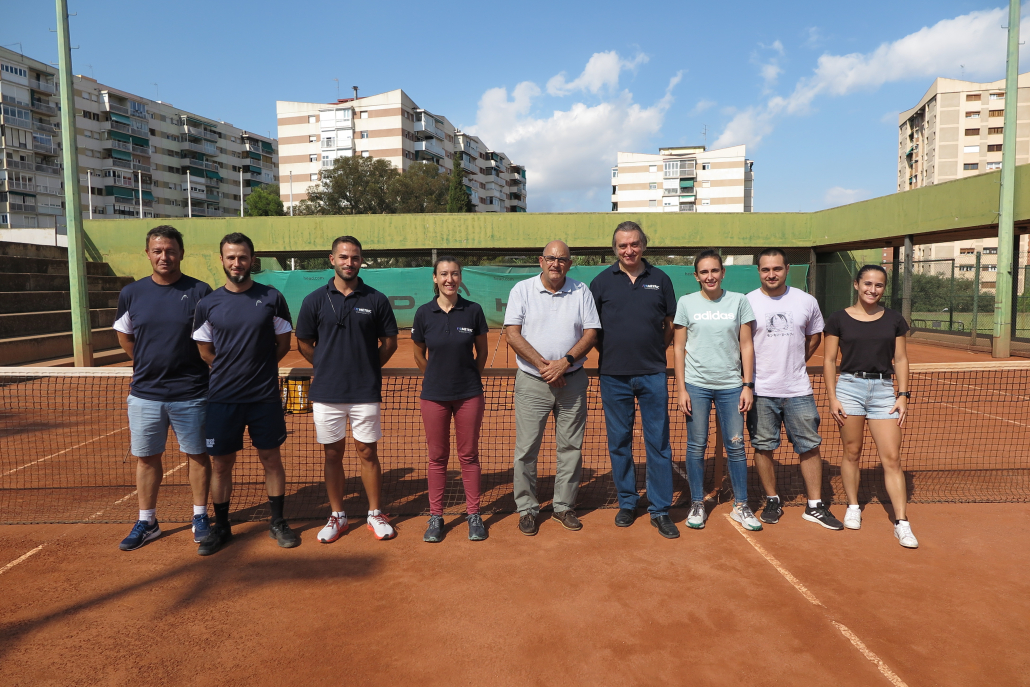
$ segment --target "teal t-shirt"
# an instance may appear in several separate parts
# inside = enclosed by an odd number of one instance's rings
[[[682,296],[678,301],[674,324],[687,327],[687,338],[684,376],[686,383],[708,389],[730,389],[740,387],[743,382],[739,341],[740,324],[756,320],[749,302],[744,294],[723,290],[722,296],[714,301],[707,300],[700,291]]]

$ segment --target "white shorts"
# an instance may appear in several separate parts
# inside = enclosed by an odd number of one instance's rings
[[[359,442],[367,444],[376,442],[382,437],[381,424],[381,403],[325,403],[313,402],[312,407],[317,441],[321,444],[333,444],[345,438],[347,421],[349,416],[352,437]]]

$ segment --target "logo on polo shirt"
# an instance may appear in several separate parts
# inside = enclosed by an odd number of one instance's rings
[[[656,284],[644,284],[641,288],[652,290],[660,290],[660,286]]]
[[[735,314],[731,313],[723,313],[711,311],[707,311],[703,313],[697,313],[693,315],[693,320],[731,320],[735,319]]]
[[[257,306],[261,304],[262,302],[261,300],[257,300],[255,303],[255,306]]]
[[[461,333],[471,334],[473,333],[473,329],[466,327],[457,327],[456,330]]]
[[[183,294],[180,300],[187,299],[188,299],[188,294]]]
[[[361,314],[371,315],[372,313],[371,309],[359,307],[355,307],[354,312]]]

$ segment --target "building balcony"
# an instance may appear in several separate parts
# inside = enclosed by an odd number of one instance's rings
[[[122,160],[115,158],[106,158],[102,160],[102,168],[112,169],[113,168],[122,169],[132,171],[132,164],[130,161]]]
[[[58,108],[52,105],[37,100],[33,100],[30,105],[30,109],[52,116],[57,116],[59,112]]]
[[[33,213],[37,212],[37,206],[34,204],[29,204],[10,202],[0,202],[0,212],[16,212]]]
[[[466,158],[462,155],[461,165],[464,170],[473,174],[478,173],[478,168],[475,162]]]
[[[37,121],[33,121],[32,124],[34,130],[53,135],[57,135],[59,132],[58,128],[52,125]]]
[[[55,85],[44,81],[29,79],[29,86],[30,88],[51,94],[56,94],[56,89]]]
[[[149,156],[151,155],[151,149],[148,147],[133,145],[131,147],[131,152],[138,155]]]
[[[445,158],[445,153],[442,147],[437,143],[435,139],[428,139],[424,141],[415,142],[414,146],[415,152],[422,152],[442,158]]]
[[[186,149],[194,151],[200,153],[205,154],[208,152],[203,145],[187,141],[183,141],[180,146],[181,149]]]
[[[58,215],[64,214],[64,208],[59,205],[37,205],[37,212],[41,214]]]
[[[4,159],[3,162],[4,166],[8,169],[17,169],[27,171],[35,171],[34,163],[8,159]]]
[[[217,134],[195,127],[187,125],[183,125],[183,128],[187,134],[193,136],[209,140],[215,141],[219,140]]]
[[[102,111],[114,112],[128,117],[130,113],[128,107],[123,106],[113,103],[108,100],[101,102]]]
[[[253,152],[261,154],[262,150],[260,144],[251,143],[247,143],[246,147],[249,152]]]
[[[55,146],[33,141],[33,151],[44,155],[55,156],[60,153],[59,149]]]
[[[181,162],[181,166],[186,167],[193,167],[213,171],[217,171],[219,170],[218,166],[212,163],[190,158],[183,158]]]
[[[430,135],[441,140],[445,138],[443,133],[435,124],[432,120],[419,119],[414,122],[414,131]]]
[[[131,126],[118,122],[112,120],[112,121],[101,122],[101,130],[112,130],[127,134],[132,133]]]
[[[216,202],[220,201],[220,197],[218,193],[213,193],[209,192],[205,194],[206,200]]]
[[[2,123],[7,126],[12,126],[28,130],[31,130],[32,126],[31,120],[12,116],[5,113],[2,116]]]
[[[109,148],[116,149],[128,152],[132,151],[132,144],[113,139],[106,139],[101,142],[101,146],[104,148]]]
[[[55,175],[61,175],[61,168],[57,166],[48,165],[42,164],[35,164],[34,167],[35,171],[37,172]]]

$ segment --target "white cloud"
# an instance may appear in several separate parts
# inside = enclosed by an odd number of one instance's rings
[[[760,73],[767,88],[776,84],[778,77],[783,71],[781,67],[773,61],[762,65],[761,64]]]
[[[688,114],[692,116],[700,114],[713,107],[717,104],[717,102],[701,98],[691,110]]]
[[[883,44],[870,53],[842,55],[825,54],[820,57],[812,76],[798,80],[792,93],[785,97],[772,95],[764,104],[743,110],[734,117],[715,143],[716,147],[740,144],[755,145],[773,129],[775,120],[781,116],[807,114],[813,101],[820,95],[841,96],[860,91],[874,91],[885,83],[904,80],[934,78],[938,76],[958,75],[964,65],[966,78],[998,78],[1003,71],[1005,58],[1005,32],[999,27],[1006,21],[1006,12],[1000,9],[973,12],[926,27],[893,42]],[[1030,16],[1021,21],[1021,32],[1030,31]]]
[[[614,92],[618,85],[620,74],[623,70],[634,70],[640,65],[648,61],[648,57],[644,53],[639,53],[631,60],[623,60],[615,50],[592,55],[584,70],[577,78],[570,82],[566,82],[565,72],[561,72],[550,79],[546,85],[547,93],[553,96],[564,96],[577,91],[587,91],[596,94],[606,87],[609,92]]]
[[[823,43],[824,39],[820,27],[808,27],[806,31],[806,39],[804,42],[805,47],[813,49],[818,47]]]
[[[869,198],[870,195],[868,191],[861,189],[847,189],[839,186],[835,186],[827,190],[823,199],[826,207],[834,207],[848,204],[860,201]]]
[[[576,89],[599,93],[606,87],[614,92],[597,104],[569,103],[565,109],[555,109],[548,115],[534,115],[533,105],[543,94],[542,88],[531,82],[520,82],[511,92],[501,87],[486,90],[479,103],[475,126],[468,129],[517,162],[526,166],[531,207],[534,211],[598,209],[610,183],[610,168],[615,164],[618,152],[639,150],[661,131],[666,113],[673,101],[672,91],[682,77],[682,72],[671,78],[662,98],[648,107],[635,102],[627,89],[616,93],[618,72],[641,59],[626,62],[613,52],[594,54],[580,78],[568,83],[551,78],[548,90],[566,95]],[[597,77],[603,70],[591,71],[601,60],[613,71],[612,64],[622,65],[615,71],[604,72],[604,78]]]

